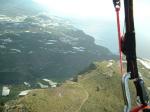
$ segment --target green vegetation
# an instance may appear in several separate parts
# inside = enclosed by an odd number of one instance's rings
[[[121,77],[119,73],[118,66],[113,66],[110,68],[105,67],[107,66],[108,62],[103,62],[101,63],[96,63],[97,69],[94,70],[89,73],[85,73],[85,74],[80,80],[80,82],[88,92],[89,93],[89,97],[85,104],[82,107],[80,112],[101,112],[121,112],[121,111],[123,107],[123,103],[121,90],[120,81]],[[98,86],[100,90],[98,91],[97,92],[97,88]]]
[[[42,89],[37,89],[33,90],[30,94],[15,101],[16,109],[18,105],[23,105],[23,108],[25,108],[30,112],[121,112],[123,109],[124,104],[120,81],[121,83],[121,77],[118,62],[112,61],[113,65],[108,67],[109,61],[104,61],[102,62],[96,62],[89,67],[89,70],[85,71],[82,75],[78,75],[78,80],[77,82],[67,81],[61,86],[56,88]],[[132,82],[130,82],[131,91],[132,95],[132,99],[135,99],[136,94],[135,93],[134,86]],[[147,74],[148,70],[147,71],[147,72],[143,72],[144,77],[145,77],[149,76],[144,74]],[[133,100],[132,103],[135,104],[135,100]],[[8,101],[8,103],[7,104],[11,106]],[[145,82],[148,83],[148,81]]]
[[[92,62],[97,60],[101,60],[113,58],[117,58],[106,48],[95,44],[94,38],[86,34],[82,31],[67,23],[67,21],[60,18],[41,14],[37,15],[31,16],[20,16],[18,17],[5,16],[0,18],[5,20],[0,23],[0,64],[0,84],[21,84],[25,81],[32,82],[39,79],[43,78],[47,78],[59,81],[63,81],[76,74],[87,67]],[[6,21],[5,18],[10,18],[8,19],[13,21]]]
[[[26,107],[32,112],[51,112],[49,111],[58,112],[58,111],[65,112],[75,112],[77,108],[81,105],[83,100],[86,99],[86,92],[79,84],[75,83],[67,83],[62,86],[55,89],[50,89],[36,90],[32,92],[31,93],[31,94],[26,97],[21,98],[19,101],[19,103],[21,103],[25,104],[25,108]]]

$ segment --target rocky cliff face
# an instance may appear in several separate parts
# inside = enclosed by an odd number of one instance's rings
[[[114,57],[108,49],[101,46],[96,45],[93,38],[82,31],[73,27],[69,22],[60,18],[56,17],[50,17],[46,15],[40,14],[42,15],[30,16],[19,16],[11,17],[4,15],[0,15],[0,73],[0,83],[6,83],[4,84],[13,83],[19,83],[23,81],[32,81],[36,79],[45,77],[59,80],[63,80],[70,77],[74,74],[76,74],[85,68],[93,61],[101,59],[106,59]]]

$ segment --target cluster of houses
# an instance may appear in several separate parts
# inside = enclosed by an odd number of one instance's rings
[[[49,87],[54,88],[57,87],[57,85],[58,83],[57,82],[53,82],[52,80],[49,80],[49,79],[42,79],[43,83],[39,82],[37,84],[39,85],[40,88],[44,89]],[[4,86],[2,87],[2,94],[1,95],[5,97],[10,95],[10,88],[6,86]],[[24,96],[27,95],[28,93],[31,92],[32,90],[25,90],[25,91],[22,91],[18,94],[18,96]],[[24,82],[24,85],[28,87],[31,87],[30,83],[27,82]],[[43,84],[44,83],[44,84]]]

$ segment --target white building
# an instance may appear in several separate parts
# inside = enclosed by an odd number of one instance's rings
[[[53,88],[57,87],[57,85],[51,85],[52,89]]]
[[[30,83],[26,82],[24,82],[24,86],[25,85],[29,87],[31,87]]]
[[[26,91],[21,91],[19,94],[19,96],[24,96],[28,94],[31,90],[24,90]]]
[[[45,85],[39,82],[37,83],[41,88],[45,89],[43,88],[48,88],[48,85]]]
[[[43,81],[48,82],[51,87],[53,88],[57,87],[57,82],[54,82],[48,79],[43,79]]]
[[[10,89],[8,87],[4,86],[3,87],[2,92],[2,96],[8,96],[10,93]]]

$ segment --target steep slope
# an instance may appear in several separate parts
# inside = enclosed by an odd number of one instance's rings
[[[73,76],[73,74],[76,74],[85,68],[93,61],[101,59],[108,59],[113,57],[112,53],[108,49],[101,46],[95,45],[93,37],[87,35],[82,31],[73,27],[69,22],[60,18],[56,17],[52,17],[45,15],[42,14],[34,16],[21,16],[11,17],[4,15],[0,15],[0,74],[0,84],[8,84],[23,83],[23,81],[34,81],[41,78],[51,78],[55,80],[63,80]]]
[[[36,4],[33,0],[18,0],[20,1],[16,0],[1,0],[1,4],[0,5],[1,9],[0,10],[0,14],[6,15],[9,16],[14,16],[29,15],[34,15],[40,12],[43,12],[45,9],[40,6],[38,5],[40,4]]]
[[[27,112],[31,112],[29,111],[36,112],[121,112],[123,109],[123,103],[124,105],[122,94],[120,82],[121,80],[121,76],[119,70],[119,63],[114,61],[104,61],[102,62],[95,62],[95,64],[92,64],[88,70],[83,74],[78,76],[78,78],[77,82],[67,81],[61,86],[54,89],[51,89],[33,90],[30,94],[15,101],[10,102],[6,104],[7,109],[6,110],[16,111],[19,107],[21,111],[23,109]],[[141,71],[143,76],[145,80],[150,80],[148,74],[150,75],[149,69],[144,72]],[[135,91],[133,87],[134,87],[132,83],[130,83],[131,91],[132,93],[133,103],[134,105]],[[139,62],[139,69],[143,68],[143,67]],[[146,85],[149,86],[150,82],[146,81]]]

